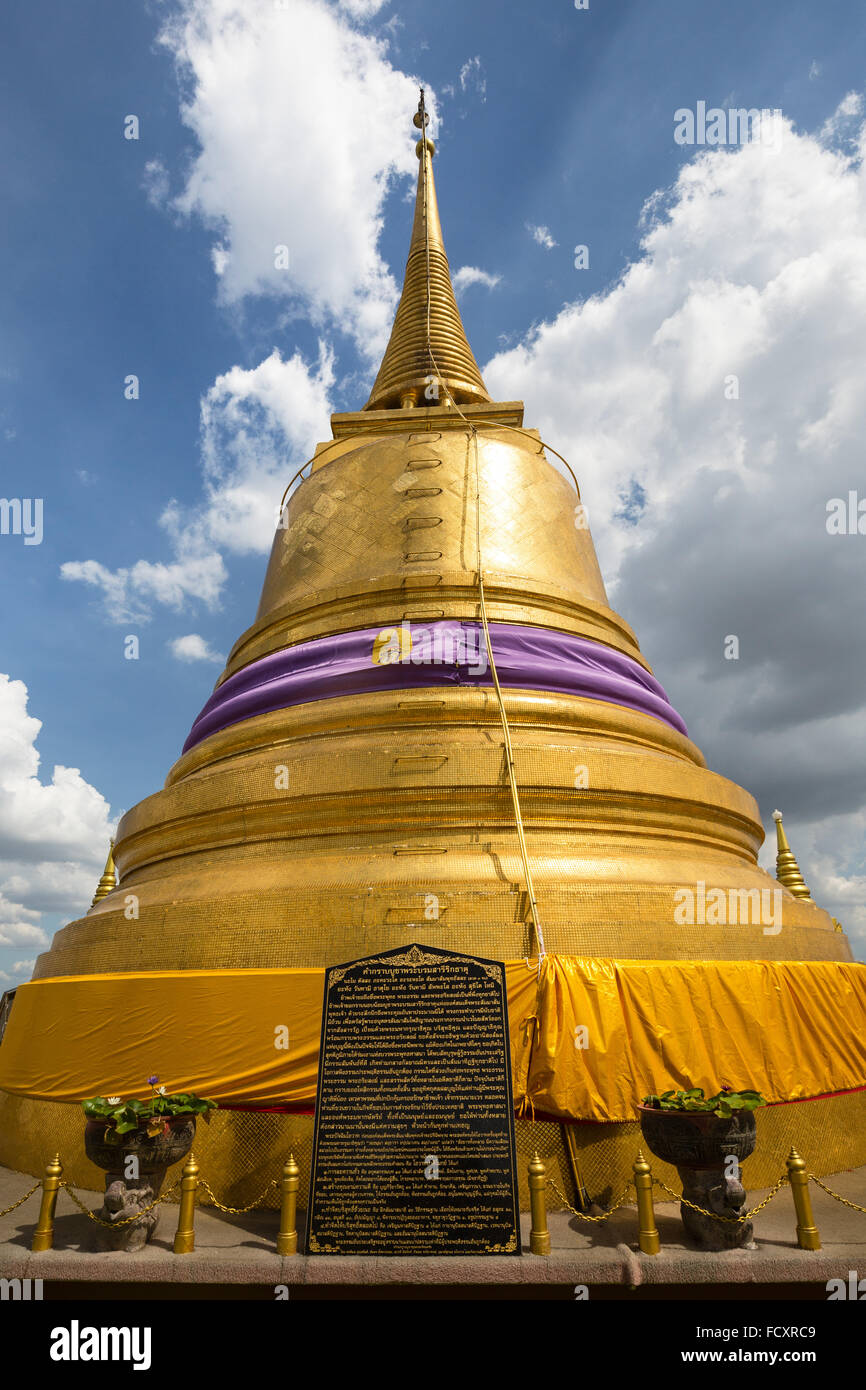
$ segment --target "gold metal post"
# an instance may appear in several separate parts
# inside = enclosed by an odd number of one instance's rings
[[[292,1153],[284,1166],[281,1182],[282,1194],[280,1225],[277,1241],[277,1253],[282,1256],[297,1254],[298,1248],[298,1236],[296,1225],[297,1197],[300,1179],[300,1169]]]
[[[660,1250],[660,1239],[655,1220],[652,1191],[653,1185],[651,1166],[639,1148],[633,1167],[634,1181],[637,1197],[639,1228],[639,1248],[644,1254],[657,1255]]]
[[[191,1152],[183,1169],[178,1225],[173,1247],[175,1254],[191,1253],[195,1247],[194,1217],[199,1168]]]
[[[63,1167],[58,1154],[47,1164],[42,1183],[42,1196],[39,1216],[31,1247],[33,1253],[53,1249],[54,1229],[54,1216],[59,1188],[63,1171]]]
[[[805,1162],[793,1146],[787,1160],[787,1170],[797,1216],[797,1225],[796,1229],[798,1244],[803,1250],[821,1250],[820,1235],[814,1221]]]
[[[531,1222],[530,1241],[530,1253],[542,1256],[549,1256],[551,1248],[551,1241],[548,1229],[545,1197],[546,1181],[546,1172],[545,1165],[536,1151],[529,1165],[528,1178],[530,1193]]]

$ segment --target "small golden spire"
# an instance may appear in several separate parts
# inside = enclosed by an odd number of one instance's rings
[[[99,882],[91,906],[92,908],[99,901],[110,893],[117,886],[117,878],[113,855],[115,842],[112,837],[104,870]]]
[[[432,169],[433,141],[425,135],[429,117],[425,109],[423,87],[414,123],[422,134],[416,145],[419,167],[413,228],[403,287],[390,338],[365,410],[422,407],[451,404],[487,403],[491,401],[465,334],[454,293],[442,233]]]
[[[776,823],[777,843],[776,877],[795,897],[805,900],[812,901],[810,892],[803,879],[798,863],[789,845],[782,823],[782,813],[775,809],[772,816]]]

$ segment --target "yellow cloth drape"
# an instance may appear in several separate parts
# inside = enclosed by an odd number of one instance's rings
[[[567,1118],[619,1121],[635,1118],[634,1103],[650,1092],[700,1086],[710,1095],[722,1087],[758,1089],[768,1102],[797,1099],[866,1085],[866,966],[840,963],[631,961],[549,956],[543,961],[540,982],[522,964],[507,966],[515,1097],[526,1095],[536,1110]],[[534,1041],[531,1028],[520,1029],[519,1020],[533,1014],[539,1017]]]
[[[509,961],[506,966],[515,1102],[530,1102],[536,1112],[572,1119],[620,1121],[634,1118],[634,1105],[646,1092],[687,1086],[755,1088],[770,1101],[790,1100],[866,1086],[866,966],[831,962],[732,962],[622,961],[549,955],[541,964]],[[39,980],[19,986],[0,1051],[0,1089],[34,1098],[70,1102],[97,1095],[148,1095],[147,1076],[156,1073],[169,1090],[191,1090],[224,1103],[259,1105],[311,1105],[315,1098],[324,978],[323,970],[213,970],[112,974]]]

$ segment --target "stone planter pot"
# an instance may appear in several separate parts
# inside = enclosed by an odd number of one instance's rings
[[[683,1197],[709,1213],[705,1216],[682,1203],[681,1215],[686,1232],[704,1249],[754,1248],[752,1223],[731,1221],[745,1210],[746,1192],[739,1175],[740,1165],[754,1150],[756,1143],[756,1119],[754,1111],[738,1111],[729,1117],[718,1117],[711,1113],[664,1111],[642,1105],[637,1107],[644,1141],[654,1155],[677,1168],[683,1187]]]
[[[88,1118],[85,1125],[85,1152],[91,1161],[106,1172],[104,1204],[95,1214],[102,1222],[111,1222],[111,1228],[93,1223],[86,1246],[90,1251],[139,1250],[153,1237],[157,1226],[159,1209],[146,1210],[160,1193],[168,1167],[182,1160],[190,1150],[195,1135],[196,1119],[195,1115],[181,1115],[167,1119],[168,1129],[153,1137],[149,1136],[145,1125],[119,1136],[115,1142],[106,1139],[106,1130],[112,1130],[114,1126],[102,1119]]]

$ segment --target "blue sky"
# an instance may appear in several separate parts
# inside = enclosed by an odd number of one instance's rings
[[[0,535],[3,606],[0,666],[19,685],[5,685],[6,808],[0,824],[0,957],[0,971],[17,980],[54,929],[87,907],[116,815],[160,787],[220,669],[218,661],[253,618],[271,539],[266,512],[327,427],[328,409],[358,409],[367,397],[406,258],[414,161],[410,119],[421,80],[438,115],[436,177],[451,269],[475,268],[460,301],[468,336],[494,395],[524,398],[528,417],[577,469],[610,592],[713,767],[757,794],[766,827],[777,801],[815,895],[865,944],[862,536],[827,537],[823,500],[864,486],[861,456],[863,307],[862,93],[866,87],[866,28],[857,2],[701,5],[675,0],[510,7],[486,2],[384,5],[372,0],[251,0],[242,7],[249,45],[229,37],[237,6],[227,0],[129,5],[6,0],[0,61],[5,203],[0,361],[0,496],[44,499],[43,543]],[[674,143],[674,112],[701,102],[781,111],[777,159],[759,167],[750,150],[701,150]],[[718,422],[719,402],[689,376],[712,342],[719,375],[742,368],[746,404],[736,428]],[[261,245],[286,241],[292,264],[282,279],[259,258]],[[720,661],[722,635],[743,634],[738,663]],[[140,399],[123,398],[128,373],[140,377]],[[589,246],[589,269],[574,269],[575,245]],[[124,639],[139,637],[140,659],[124,659]],[[126,116],[139,118],[139,139],[124,139]]]

